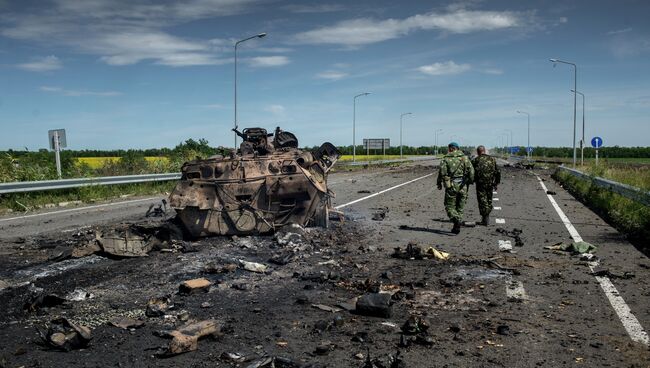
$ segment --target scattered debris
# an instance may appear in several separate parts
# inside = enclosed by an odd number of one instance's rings
[[[392,312],[391,299],[391,295],[387,293],[367,293],[359,298],[356,303],[356,313],[363,315],[380,317],[385,318],[390,318]]]
[[[504,252],[511,252],[513,248],[510,240],[499,240],[499,251]]]
[[[386,216],[389,211],[390,210],[386,207],[384,208],[376,208],[374,209],[375,211],[372,216],[372,220],[377,221],[383,221],[386,217]]]
[[[68,294],[65,298],[68,301],[81,301],[92,298],[95,296],[93,294],[82,289],[75,289],[74,291]]]
[[[29,312],[34,312],[41,308],[50,308],[58,306],[66,302],[66,298],[60,296],[56,294],[50,293],[44,293],[42,289],[32,289],[33,295],[28,298],[27,302],[23,305],[23,309]]]
[[[433,247],[429,247],[424,252],[421,247],[414,242],[410,242],[404,250],[400,247],[394,248],[394,252],[391,256],[394,258],[405,259],[413,259],[420,260],[425,258],[441,260],[446,260],[450,257],[449,253],[441,251]]]
[[[548,190],[546,192],[547,195],[556,195],[558,194],[554,191]]]
[[[360,190],[356,193],[361,194],[370,194],[371,192],[370,190],[364,189],[365,190]]]
[[[213,283],[205,278],[199,278],[197,279],[187,280],[182,283],[179,287],[179,293],[186,294],[190,294],[198,292],[207,292],[212,284]]]
[[[151,317],[163,316],[171,306],[171,298],[170,294],[165,296],[151,298],[148,302],[147,307],[145,313],[146,316]]]
[[[635,277],[635,274],[631,272],[627,271],[626,271],[622,274],[613,273],[608,269],[602,268],[604,269],[597,269],[592,272],[592,276],[605,277],[621,279],[630,279]]]
[[[596,246],[587,242],[581,241],[580,242],[568,243],[562,243],[562,242],[549,246],[545,246],[544,249],[563,251],[575,254],[593,253],[597,250]]]
[[[266,272],[268,267],[266,265],[258,263],[245,261],[243,260],[239,260],[240,266],[245,270],[258,273],[264,273]]]
[[[496,330],[497,334],[506,336],[509,335],[510,335],[510,327],[507,325],[499,325]]]
[[[204,267],[203,271],[210,274],[219,274],[230,273],[235,271],[239,268],[237,264],[233,263],[229,263],[223,266],[217,266],[213,263],[209,263]]]
[[[91,339],[91,330],[87,327],[73,324],[65,318],[58,318],[51,321],[46,332],[38,331],[40,336],[45,344],[51,347],[64,351],[70,351],[75,349],[79,349],[87,347]]]
[[[464,221],[463,224],[463,226],[468,227],[476,227],[476,222],[474,221]]]
[[[104,252],[113,255],[123,257],[137,257],[146,256],[153,248],[153,242],[149,242],[144,236],[137,234],[130,228],[126,228],[123,233],[117,230],[112,231],[106,234],[96,233],[96,239]]]
[[[147,211],[145,215],[145,217],[163,217],[166,215],[167,211],[167,201],[166,199],[162,199],[161,203],[157,206],[155,207],[154,208],[155,204],[151,204]]]
[[[322,304],[312,304],[312,307],[318,309],[325,311],[336,313],[342,311],[343,309],[326,305]]]
[[[221,326],[216,320],[206,320],[188,324],[176,330],[167,333],[165,337],[172,337],[172,341],[170,343],[164,356],[175,355],[187,352],[198,350],[198,340],[208,336],[217,337],[221,335]]]
[[[521,247],[525,246],[521,238],[521,234],[524,232],[521,229],[515,228],[513,230],[509,230],[502,228],[497,228],[496,231],[502,235],[514,238],[516,247]]]
[[[128,317],[116,317],[109,320],[109,324],[116,327],[123,329],[132,329],[139,328],[145,325],[145,322],[141,320]]]
[[[432,247],[430,247],[426,250],[425,254],[428,255],[433,256],[433,258],[440,260],[446,260],[450,257],[450,253],[440,251]]]

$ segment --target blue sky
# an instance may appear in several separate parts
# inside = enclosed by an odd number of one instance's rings
[[[650,146],[650,3],[644,1],[363,1],[195,0],[158,2],[142,0],[0,0],[0,149],[35,149],[47,147],[47,129],[66,128],[70,149],[94,149],[171,147],[188,138],[206,138],[214,145],[232,145],[233,105],[233,45],[236,40],[267,31],[268,37],[243,43],[239,52],[239,127],[261,126],[271,130],[277,125],[298,135],[301,145],[316,145],[328,140],[339,146],[352,144],[352,97],[364,91],[372,94],[357,99],[357,144],[364,138],[390,137],[393,145],[399,144],[399,114],[413,112],[404,119],[404,143],[410,145],[432,145],[435,129],[443,129],[439,142],[448,142],[452,135],[463,144],[495,146],[512,129],[515,144],[526,145],[526,116],[515,112],[523,109],[531,114],[531,145],[571,146],[573,129],[573,69],[567,65],[553,65],[548,58],[558,58],[578,64],[578,90],[586,94],[586,137],[602,136],[606,145]],[[581,124],[581,101],[578,95],[578,120]]]

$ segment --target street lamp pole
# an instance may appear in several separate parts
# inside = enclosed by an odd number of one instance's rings
[[[528,124],[527,129],[527,145],[526,149],[527,153],[527,156],[530,160],[530,154],[529,150],[530,146],[530,115],[528,112],[524,111],[519,111],[518,109],[517,113],[524,114],[528,115],[527,116],[527,120]]]
[[[403,117],[407,115],[411,115],[413,113],[409,112],[406,112],[408,113],[402,113],[400,116],[400,158],[404,157],[403,156],[402,133],[403,121]]]
[[[585,95],[579,91],[571,90],[571,92],[577,93],[581,95],[582,97],[582,137],[580,141],[581,159],[581,166],[584,166],[584,156],[585,134]]]
[[[576,114],[577,106],[576,108],[577,102],[577,65],[574,63],[561,60],[557,59],[550,59],[551,62],[556,63],[561,63],[565,64],[572,65],[574,69],[574,109],[573,118],[574,122],[573,137],[573,166],[575,169],[577,160],[576,141]]]
[[[436,145],[435,152],[436,157],[438,154],[438,134],[444,131],[442,130],[444,129],[439,129],[435,130],[435,147]]]
[[[512,146],[514,145],[513,140],[513,131],[509,129],[505,129],[507,130],[503,130],[507,133],[509,133],[509,145],[510,151],[512,154]],[[507,134],[506,135],[507,137]]]
[[[369,92],[365,92],[354,96],[353,101],[353,145],[352,143],[353,149],[353,162],[357,161],[356,160],[356,139],[355,135],[356,129],[356,100],[357,98],[362,96],[366,96],[370,94]]]
[[[266,36],[266,33],[261,33],[256,35],[237,41],[234,46],[234,130],[238,129],[238,123],[237,100],[237,78],[238,74],[237,63],[237,53],[239,44],[252,39],[257,38],[262,38]],[[237,149],[237,133],[234,133],[234,146],[235,152]]]

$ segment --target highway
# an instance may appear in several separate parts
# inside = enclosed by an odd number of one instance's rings
[[[552,180],[548,171],[502,167],[502,182],[495,194],[490,226],[464,227],[459,235],[452,235],[443,207],[443,192],[435,188],[437,161],[425,161],[392,168],[375,168],[330,174],[329,183],[336,195],[332,205],[346,215],[344,221],[334,222],[331,229],[308,231],[309,239],[290,264],[273,266],[265,275],[239,271],[224,275],[207,275],[201,271],[206,264],[237,257],[267,263],[268,257],[284,250],[272,245],[272,236],[202,239],[195,242],[196,253],[151,253],[148,257],[119,260],[100,257],[46,274],[41,271],[54,263],[48,260],[56,250],[73,243],[72,233],[95,226],[142,220],[151,203],[159,203],[162,197],[140,198],[85,207],[0,218],[0,240],[3,268],[0,279],[6,285],[0,305],[6,312],[1,318],[0,346],[8,366],[53,365],[63,366],[81,362],[88,366],[236,366],[221,355],[236,352],[246,356],[249,364],[264,356],[282,356],[304,365],[313,363],[334,367],[361,367],[367,354],[382,360],[399,350],[406,367],[465,366],[505,367],[648,366],[650,317],[650,260],[631,245],[624,237]],[[101,323],[105,317],[128,312],[141,316],[148,297],[175,292],[179,282],[192,277],[208,277],[216,284],[209,293],[177,297],[178,307],[197,319],[219,318],[231,327],[219,341],[200,341],[198,351],[166,359],[155,358],[153,349],[168,343],[153,333],[170,325],[169,320],[147,318],[145,327],[128,332]],[[53,353],[35,345],[34,327],[59,314],[90,323],[96,321],[90,348],[68,353]],[[360,316],[343,310],[332,314],[309,305],[337,305],[363,293],[363,285],[379,280],[386,290],[413,289],[415,297],[395,300],[390,318]],[[54,308],[27,315],[20,309],[29,289],[35,286],[60,294],[82,287],[95,296],[65,308]],[[405,247],[410,243],[451,253],[448,261],[399,259],[390,257],[395,247]],[[429,342],[401,344],[399,328],[411,315],[427,319]],[[581,239],[597,246],[597,261],[588,261],[543,247]],[[505,232],[520,229],[523,245],[508,253],[499,251],[499,245],[516,240]],[[467,222],[480,220],[473,186],[464,215]],[[330,347],[325,354],[319,347],[324,344]],[[341,319],[329,326],[332,317]]]

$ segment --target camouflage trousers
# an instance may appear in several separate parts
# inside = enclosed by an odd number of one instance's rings
[[[467,188],[468,187],[464,186],[460,188],[452,187],[445,190],[444,204],[446,212],[450,220],[455,221],[462,221],[464,209],[467,198]]]
[[[492,202],[493,192],[493,186],[486,186],[476,185],[476,189],[478,205],[481,216],[489,216],[489,215],[493,208]]]

